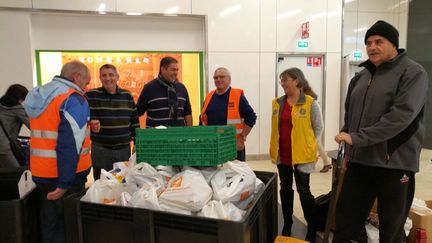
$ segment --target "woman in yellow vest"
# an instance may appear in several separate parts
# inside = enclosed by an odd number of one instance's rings
[[[272,162],[277,164],[280,180],[280,193],[284,222],[284,226],[282,231],[282,235],[287,236],[291,235],[294,194],[293,187],[293,176],[294,176],[297,188],[305,218],[308,224],[308,231],[305,239],[310,242],[315,242],[316,230],[313,220],[315,212],[314,196],[310,193],[310,173],[314,171],[317,158],[317,152],[316,139],[321,133],[323,126],[322,117],[318,103],[310,96],[304,94],[303,89],[310,87],[301,70],[297,68],[291,68],[284,71],[280,74],[280,83],[286,95],[274,99],[272,103],[272,121],[270,147],[270,155]]]

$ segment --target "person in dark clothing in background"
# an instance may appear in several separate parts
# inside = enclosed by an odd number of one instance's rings
[[[20,165],[12,152],[11,148],[10,148],[8,136],[13,140],[17,138],[22,125],[23,124],[29,128],[30,128],[29,119],[26,114],[24,108],[22,104],[28,92],[27,88],[19,84],[12,84],[7,90],[4,96],[0,97],[0,120],[3,126],[6,131],[7,135],[6,135],[4,131],[0,126],[0,137],[3,139],[0,139],[0,168],[4,168],[19,167]]]
[[[161,59],[160,64],[160,69],[158,77],[145,85],[138,99],[137,106],[138,115],[141,116],[147,112],[146,127],[155,127],[160,125],[167,126],[192,126],[193,123],[191,106],[189,96],[186,87],[177,80],[178,69],[178,61],[172,57],[167,56]]]
[[[369,59],[359,65],[365,68],[351,80],[345,103],[345,112],[344,125],[335,139],[337,143],[346,142],[346,154],[342,170],[346,169],[345,175],[336,210],[336,230],[332,241],[336,243],[357,242],[374,201],[378,198],[379,238],[381,243],[398,243],[405,242],[404,225],[413,200],[415,188],[415,174],[419,169],[419,158],[425,131],[423,115],[428,86],[428,77],[423,67],[409,58],[405,50],[398,49],[399,39],[399,34],[396,28],[380,19],[366,32],[365,39],[366,48]]]
[[[228,69],[221,67],[215,70],[213,78],[215,83],[216,89],[210,92],[205,99],[200,118],[200,124],[205,125],[235,125],[236,129],[237,156],[237,160],[245,161],[245,141],[252,128],[255,124],[257,117],[253,109],[249,104],[244,94],[243,90],[231,87],[231,75]]]

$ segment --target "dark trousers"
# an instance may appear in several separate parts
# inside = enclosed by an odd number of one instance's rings
[[[237,156],[236,158],[237,160],[245,162],[246,161],[245,159],[246,155],[245,153],[245,149],[237,151]]]
[[[333,243],[342,243],[358,241],[370,211],[375,199],[378,198],[378,210],[380,234],[380,243],[400,243],[405,241],[404,225],[413,200],[415,188],[415,181],[414,172],[392,169],[365,166],[348,162],[348,165],[336,209],[336,231],[334,232]]]
[[[295,179],[297,192],[298,192],[304,215],[305,218],[308,224],[308,229],[314,230],[315,226],[314,219],[316,211],[314,197],[311,193],[309,184],[310,182],[310,174],[303,173],[298,170],[294,170],[292,166],[282,165],[277,165],[280,181],[280,194],[282,207],[282,211],[284,219],[284,227],[290,233],[293,222],[292,218],[293,210],[294,199],[293,182],[293,174]]]
[[[65,242],[64,214],[63,205],[63,199],[67,196],[74,193],[81,191],[85,189],[84,183],[81,185],[77,185],[67,190],[63,197],[57,200],[47,200],[47,194],[52,191],[56,189],[56,185],[37,183],[36,184],[38,188],[39,196],[39,209],[41,242],[46,243],[61,243]]]
[[[100,179],[101,169],[108,171],[113,170],[113,163],[116,162],[126,161],[130,159],[131,153],[129,144],[119,149],[111,149],[103,147],[92,142],[91,149],[91,154],[94,180]]]

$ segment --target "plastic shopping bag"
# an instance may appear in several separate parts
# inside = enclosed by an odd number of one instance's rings
[[[32,175],[30,171],[31,170],[25,170],[21,176],[19,182],[18,181],[18,186],[19,194],[20,198],[22,198],[29,192],[33,190],[36,186],[34,182],[32,180]]]
[[[86,201],[97,203],[110,204],[117,205],[115,204],[120,204],[120,199],[122,191],[122,186],[117,180],[114,176],[102,169],[101,172],[101,179],[95,181],[91,187],[89,188],[84,196],[81,200]]]
[[[127,206],[132,197],[128,192],[123,191],[120,196],[120,205],[123,206]]]
[[[379,243],[379,229],[372,225],[372,224],[369,223],[365,226],[368,240],[368,243]]]
[[[178,171],[178,170],[172,166],[169,166],[159,165],[155,167],[155,168],[159,174],[163,177],[165,184],[167,184],[172,177],[179,172]]]
[[[212,167],[206,167],[201,169],[201,171],[208,184],[210,184],[211,180],[216,173],[217,173],[218,169],[218,167],[214,166]]]
[[[247,199],[254,194],[256,185],[256,175],[245,162],[235,161],[225,163],[221,169],[214,175],[211,181],[211,185],[213,189],[213,198],[220,201],[225,202],[231,202],[235,204],[239,202]]]
[[[193,212],[197,212],[201,210],[203,206],[207,204],[210,200],[212,196],[212,191],[210,187],[206,182],[201,172],[195,169],[191,168],[177,174],[170,180],[166,189],[160,196],[159,199],[161,206],[164,205],[164,208],[175,207],[184,210]]]
[[[144,186],[133,194],[131,200],[130,198],[129,205],[130,205],[134,207],[138,207],[150,209],[155,210],[160,210],[160,208],[158,198],[158,191],[164,186],[162,185],[157,185],[155,184],[151,185],[145,184]]]
[[[137,161],[136,160],[136,152],[132,152],[134,153],[130,156],[129,161],[129,168],[131,168],[135,166]]]
[[[183,208],[177,207],[174,205],[168,205],[160,203],[161,212],[162,211],[167,212],[178,213],[176,214],[192,215],[192,212],[190,210],[186,210]]]
[[[265,184],[258,178],[256,178],[256,182],[255,189],[254,193],[257,194],[265,189]]]
[[[234,221],[238,221],[242,220],[243,216],[244,215],[246,211],[241,210],[229,202],[227,203],[223,203],[220,201],[213,200],[206,204],[203,208],[198,214],[200,216],[221,219]]]
[[[142,162],[136,165],[132,168],[129,171],[126,176],[127,191],[132,194],[133,194],[145,185],[151,185],[155,184],[160,185],[160,184],[164,185],[164,180],[161,174],[159,174],[157,170],[154,167],[147,163]]]
[[[113,169],[108,172],[115,176],[116,179],[121,183],[125,183],[125,177],[127,174],[130,168],[129,167],[129,161],[124,161],[120,162],[117,162],[113,163]]]

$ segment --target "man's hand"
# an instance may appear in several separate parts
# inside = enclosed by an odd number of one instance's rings
[[[345,142],[347,144],[352,145],[352,138],[350,134],[343,132],[342,132],[335,136],[335,140],[338,144],[342,142]]]
[[[92,132],[97,133],[100,131],[100,121],[98,120],[90,120],[89,123],[90,127]]]
[[[59,199],[64,195],[67,190],[68,189],[56,188],[55,190],[48,193],[47,195],[47,199],[50,200],[55,200]]]
[[[240,151],[244,149],[245,147],[245,145],[246,137],[242,136],[238,136],[236,140],[237,150],[238,151]]]

